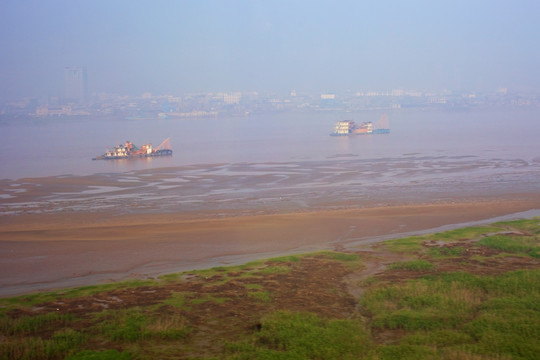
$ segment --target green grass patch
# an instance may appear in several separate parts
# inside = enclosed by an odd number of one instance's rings
[[[134,308],[108,311],[100,316],[102,318],[98,325],[101,335],[113,342],[136,342],[142,340],[149,339],[151,336],[151,332],[146,328],[149,321],[148,316],[141,308],[138,307]]]
[[[418,252],[422,250],[422,243],[426,240],[424,237],[416,236],[411,236],[411,237],[389,240],[383,242],[385,248],[393,252],[410,253]]]
[[[248,291],[248,297],[253,299],[259,302],[266,303],[270,303],[272,300],[272,292],[264,290],[263,286],[260,284],[246,284],[245,287]]]
[[[184,338],[191,332],[186,319],[179,313],[171,312],[163,314],[150,311],[136,306],[135,308],[107,311],[96,316],[97,319],[95,328],[100,335],[108,341],[113,342],[134,343],[154,339],[171,340]]]
[[[439,233],[431,234],[420,236],[412,236],[398,239],[388,240],[382,243],[389,250],[395,252],[409,253],[422,252],[424,249],[421,243],[428,241],[438,241],[451,242],[466,239],[476,239],[487,233],[491,233],[503,230],[504,229],[494,226],[475,226],[464,228],[451,230]],[[455,256],[455,254],[444,255],[446,254],[439,254],[442,256]]]
[[[116,350],[109,350],[99,351],[85,350],[78,353],[68,356],[65,360],[131,360],[132,356],[126,351],[120,352]]]
[[[444,247],[431,247],[427,249],[426,254],[431,257],[435,259],[439,259],[448,258],[458,257],[462,256],[466,253],[466,249],[462,247],[458,246],[450,247],[446,247],[442,246]]]
[[[168,274],[165,274],[158,277],[159,280],[166,283],[175,283],[181,281],[182,279],[183,274],[181,273],[172,273]]]
[[[513,358],[524,359],[535,359],[540,353],[540,334],[539,325],[540,317],[537,311],[515,311],[511,308],[499,311],[482,311],[479,316],[472,321],[465,324],[463,330],[475,340],[476,346],[482,352],[486,352],[492,354],[507,354]]]
[[[473,337],[468,334],[458,330],[450,329],[440,329],[438,330],[414,332],[402,338],[400,343],[410,345],[424,345],[428,344],[432,346],[443,347],[455,346],[474,342]]]
[[[424,260],[411,260],[413,261],[399,262],[393,263],[388,265],[388,269],[406,270],[413,271],[420,271],[431,270],[435,268],[434,264],[428,261]]]
[[[227,278],[227,274],[223,271],[221,267],[217,268],[212,268],[208,269],[196,270],[189,272],[189,275],[194,275],[202,279],[208,280],[212,279],[212,280],[216,277],[222,277]]]
[[[303,255],[291,255],[278,257],[269,259],[268,262],[273,263],[280,263],[297,262],[301,260],[301,258],[306,256],[306,254],[301,254]]]
[[[263,288],[264,287],[260,284],[245,284],[244,287],[248,290],[259,290]]]
[[[5,359],[62,359],[71,352],[77,349],[86,342],[88,336],[71,329],[64,329],[54,333],[49,339],[34,337],[20,337],[0,342],[0,358]]]
[[[374,356],[370,359],[383,360],[400,360],[404,359],[417,360],[434,360],[439,359],[436,351],[433,347],[420,345],[400,344],[396,345],[385,345],[378,347]]]
[[[259,271],[268,267],[266,261],[260,260],[262,261],[254,261],[246,264],[227,267],[217,267],[209,269],[198,270],[189,272],[189,274],[198,276],[199,278],[211,280],[213,285],[224,284],[233,279],[251,277],[255,278],[260,277]]]
[[[26,295],[9,298],[0,299],[0,307],[4,310],[10,310],[14,308],[31,308],[38,304],[54,301],[61,298],[65,299],[91,296],[97,294],[114,290],[135,288],[143,286],[158,286],[158,282],[154,280],[130,280],[126,281],[104,284],[93,285],[74,288],[70,288],[56,291]]]
[[[480,238],[483,234],[496,232],[504,229],[496,226],[488,225],[486,226],[477,226],[461,228],[438,233],[429,235],[428,238],[430,240],[441,241],[445,241],[449,242],[464,239],[475,239]]]
[[[63,327],[70,325],[75,321],[75,316],[71,314],[62,314],[55,312],[32,316],[24,316],[14,319],[5,314],[0,315],[0,333],[4,335],[32,335],[50,328]]]
[[[187,303],[186,296],[189,294],[178,292],[173,292],[170,298],[166,299],[162,302],[163,304],[172,306],[178,308],[183,309],[187,309],[186,306],[186,301]]]
[[[350,269],[355,269],[361,267],[363,263],[362,263],[360,255],[353,253],[347,253],[332,251],[326,251],[321,253],[322,257],[334,261],[338,261],[345,266]]]
[[[272,294],[270,291],[266,291],[262,290],[264,291],[252,291],[248,292],[248,297],[249,297],[263,303],[270,303],[272,299]]]
[[[189,304],[196,305],[202,304],[208,302],[213,302],[218,304],[222,304],[227,301],[230,301],[230,298],[224,297],[217,297],[207,294],[207,295],[197,298],[189,300]]]
[[[352,253],[339,252],[335,251],[331,251],[327,250],[328,251],[323,251],[317,252],[312,254],[312,258],[317,256],[332,260],[336,260],[344,263],[351,262],[355,262],[360,260],[360,256],[358,254]]]
[[[535,234],[540,234],[540,218],[533,218],[529,219],[525,219],[508,221],[498,222],[492,225],[504,228],[508,228],[522,230],[534,235]]]
[[[263,320],[260,331],[250,341],[232,344],[228,346],[228,354],[227,359],[323,359],[328,360],[357,359],[368,353],[372,345],[369,333],[358,321],[349,320],[323,319],[311,313],[278,312],[272,314]]]
[[[266,260],[262,259],[259,260],[251,261],[245,264],[239,266],[240,269],[245,270],[251,270],[254,268],[258,268],[265,265]],[[227,268],[230,269],[230,267]]]
[[[293,268],[291,266],[281,265],[283,266],[277,265],[275,266],[268,266],[259,270],[258,271],[257,273],[262,275],[275,274],[286,274],[291,272]]]
[[[115,283],[102,284],[86,286],[77,288],[72,288],[55,292],[56,297],[69,298],[74,298],[90,296],[96,294],[115,290],[135,288],[145,286],[157,286],[158,282],[155,280],[146,279],[146,280],[133,279]]]
[[[312,253],[308,253],[286,256],[279,257],[270,259],[266,262],[271,264],[276,263],[296,263],[306,258],[314,258],[321,257],[327,259],[334,260],[345,263],[350,262],[355,262],[360,260],[359,254],[350,253],[346,253],[327,250]]]
[[[533,359],[540,351],[540,295],[540,270],[523,270],[506,273],[498,276],[477,276],[462,272],[434,275],[400,284],[374,284],[365,293],[361,301],[362,306],[370,317],[373,329],[399,329],[407,331],[397,348],[382,347],[377,349],[382,358],[392,358],[387,351],[397,351],[403,355],[408,351],[416,347],[434,346],[441,351],[438,356],[453,354],[472,354],[472,359],[476,356],[497,356],[520,359]],[[435,358],[427,354],[427,358]]]
[[[151,332],[153,338],[165,340],[177,340],[185,338],[190,334],[192,329],[188,326],[188,322],[184,316],[179,313],[170,313],[168,314],[162,314],[158,316],[153,316],[147,324],[147,330]]]
[[[477,244],[486,247],[499,250],[510,253],[530,256],[534,258],[540,258],[540,242],[538,236],[518,236],[496,235],[486,237],[477,242]]]

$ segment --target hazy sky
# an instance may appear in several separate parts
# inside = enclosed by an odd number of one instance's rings
[[[512,90],[537,90],[540,83],[540,1],[536,0],[417,0],[328,1],[230,0],[157,1],[113,0],[3,0],[0,4],[0,100],[27,96],[36,97],[62,94],[64,66],[87,66],[89,92],[108,92],[135,95],[148,91],[156,94],[207,91],[342,91],[346,90],[407,88],[488,91],[502,86]]]

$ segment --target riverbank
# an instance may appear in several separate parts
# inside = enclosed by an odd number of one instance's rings
[[[125,279],[154,277],[166,273],[230,264],[237,264],[254,259],[322,249],[349,249],[363,243],[451,226],[457,226],[540,208],[539,163],[518,160],[482,159],[477,157],[417,156],[412,154],[398,158],[363,160],[346,155],[323,161],[298,161],[278,163],[219,163],[83,176],[60,176],[0,181],[0,296],[64,287],[78,286]]]
[[[134,280],[27,295],[15,298],[0,299],[1,325],[5,335],[0,343],[0,358],[26,358],[79,359],[91,357],[124,358],[224,359],[289,357],[294,358],[312,358],[314,354],[325,354],[328,359],[404,357],[439,359],[472,358],[536,358],[539,348],[536,333],[540,316],[534,305],[540,301],[539,218],[533,218],[467,227],[447,231],[372,243],[348,251],[321,251],[263,259],[236,266],[226,266],[168,274],[154,279]]]
[[[400,205],[245,216],[229,216],[225,218],[196,218],[179,213],[115,215],[107,212],[92,213],[32,214],[1,218],[0,250],[3,255],[0,261],[0,297],[56,288],[86,285],[132,278],[147,278],[166,273],[240,263],[259,258],[324,249],[350,249],[381,238],[398,237],[404,234],[420,232],[445,226],[488,220],[496,217],[540,208],[540,194],[514,194],[493,199]]]

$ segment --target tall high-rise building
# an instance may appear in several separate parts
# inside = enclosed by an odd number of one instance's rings
[[[87,102],[87,78],[86,69],[83,67],[65,67],[65,96],[66,100],[83,104]]]

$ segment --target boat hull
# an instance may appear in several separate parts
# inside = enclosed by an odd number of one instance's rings
[[[163,149],[165,150],[158,150],[152,153],[148,154],[140,154],[121,156],[110,156],[104,155],[91,159],[94,160],[113,160],[128,159],[149,158],[155,157],[172,156],[172,150],[168,149]]]

